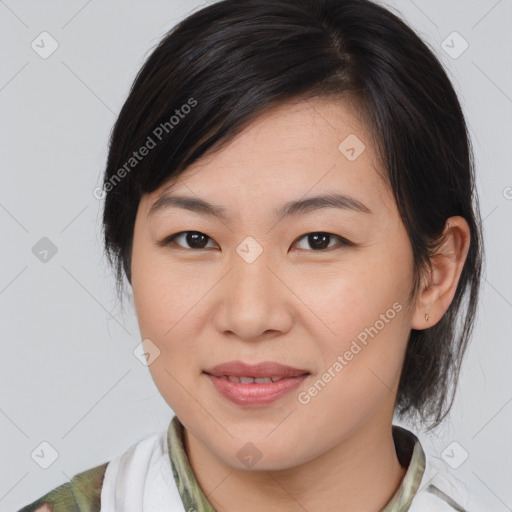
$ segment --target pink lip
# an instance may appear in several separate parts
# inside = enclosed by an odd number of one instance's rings
[[[203,371],[213,384],[216,390],[225,397],[238,405],[255,406],[269,404],[298,387],[311,373],[305,369],[300,369],[270,361],[266,361],[255,365],[251,365],[238,361],[229,361]],[[282,380],[268,383],[243,383],[233,382],[222,378],[226,376],[249,377],[257,378],[278,377]]]
[[[270,361],[266,361],[255,365],[251,365],[238,361],[230,361],[204,370],[205,373],[218,377],[225,376],[242,376],[258,378],[271,377],[295,377],[310,373],[308,370],[295,368]]]
[[[257,406],[269,404],[295,389],[309,376],[306,374],[293,377],[286,377],[278,381],[269,383],[242,383],[232,382],[228,380],[208,374],[205,374],[213,384],[217,391],[235,404],[245,406]],[[250,374],[245,374],[245,376],[250,376]]]

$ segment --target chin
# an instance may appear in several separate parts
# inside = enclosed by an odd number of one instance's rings
[[[266,440],[263,435],[261,442],[257,441],[253,442],[245,440],[231,443],[227,448],[228,452],[218,453],[217,456],[228,466],[236,470],[249,471],[274,471],[287,470],[306,462],[304,454],[297,452],[297,443],[291,442],[289,447],[283,446],[280,440],[273,443]],[[233,453],[233,447],[237,447]]]

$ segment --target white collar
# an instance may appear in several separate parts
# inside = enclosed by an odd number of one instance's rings
[[[101,512],[160,512],[164,511],[173,512],[185,512],[184,506],[177,488],[170,464],[166,432],[148,436],[131,446],[125,453],[109,462],[105,472],[101,493]]]

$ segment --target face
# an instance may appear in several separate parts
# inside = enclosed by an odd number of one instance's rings
[[[141,334],[150,357],[149,368],[157,388],[193,438],[218,459],[232,468],[247,469],[241,449],[261,454],[255,469],[288,469],[319,456],[349,439],[354,433],[389,427],[413,312],[407,301],[413,277],[413,252],[390,190],[378,175],[377,156],[366,130],[347,101],[317,99],[283,104],[264,114],[221,150],[201,159],[181,174],[141,200],[135,221],[132,261],[132,291]],[[251,365],[270,361],[306,371],[307,376],[293,379],[293,388],[264,403],[247,400],[239,392],[237,400],[226,397],[205,370],[233,360]],[[223,218],[164,199],[152,212],[151,208],[158,199],[179,196],[204,201],[222,209]],[[280,217],[274,213],[290,203],[328,194],[347,196],[353,201],[314,202]],[[264,401],[272,385],[261,384]],[[240,383],[232,387],[258,385]]]

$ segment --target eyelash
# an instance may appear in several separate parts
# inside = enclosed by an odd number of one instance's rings
[[[295,240],[294,244],[298,241],[310,235],[326,235],[332,238],[337,238],[340,242],[339,246],[334,248],[339,248],[349,246],[356,246],[356,244],[338,235],[326,232],[312,232],[304,234]],[[189,233],[194,233],[198,234],[203,235],[210,240],[213,240],[207,235],[198,231],[183,231],[174,234],[167,237],[163,240],[158,242],[158,245],[163,246],[168,246],[174,243],[174,240],[181,235],[185,235]],[[298,250],[309,252],[323,252],[334,249],[331,247],[327,249],[312,250],[304,249],[300,249]],[[203,250],[203,249],[186,248],[176,244],[179,248],[192,251]]]

